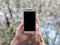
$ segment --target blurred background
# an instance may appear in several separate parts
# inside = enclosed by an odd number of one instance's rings
[[[47,45],[60,45],[60,0],[0,0],[0,45],[10,45],[10,43],[14,36],[18,26],[19,26],[23,18],[22,19],[23,15],[23,9],[27,8],[31,8],[36,9],[38,18],[39,18],[40,22],[40,29],[43,36],[44,40],[46,44]],[[33,41],[32,39],[31,41]]]

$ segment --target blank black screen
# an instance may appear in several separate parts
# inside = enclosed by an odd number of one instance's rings
[[[25,12],[24,13],[24,31],[35,31],[35,11],[27,11]]]

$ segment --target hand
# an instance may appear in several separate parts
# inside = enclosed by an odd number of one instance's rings
[[[24,22],[21,23],[16,33],[15,37],[12,42],[11,45],[18,45],[16,44],[22,43],[28,40],[33,36],[36,35],[36,36],[35,39],[36,37],[36,42],[40,44],[42,43],[43,41],[41,40],[43,40],[41,36],[40,27],[39,29],[40,25],[39,27],[40,23],[38,18],[36,18],[36,34],[24,34]],[[14,41],[14,44],[13,43]],[[40,42],[41,42],[41,43],[40,43]]]
[[[24,34],[24,22],[22,22],[19,27],[17,33],[16,31],[17,34],[15,35],[21,39],[19,40],[23,42],[29,39],[36,34]],[[39,21],[37,17],[36,20],[36,32],[39,32]]]

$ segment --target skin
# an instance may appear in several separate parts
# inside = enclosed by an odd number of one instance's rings
[[[36,19],[36,33],[35,34],[31,33],[33,34],[24,34],[24,22],[21,23],[17,31],[15,36],[12,41],[10,45],[17,45],[27,41],[28,40],[33,36],[35,36],[35,38],[36,42],[40,45],[45,45],[44,41],[41,34],[40,30],[39,26],[40,28],[39,24],[40,25],[39,19],[37,17]]]

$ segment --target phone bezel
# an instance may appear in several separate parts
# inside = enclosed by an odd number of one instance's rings
[[[35,11],[35,14],[36,14],[36,10],[32,9],[32,8],[28,8],[24,10],[24,12],[23,13],[27,11]],[[35,33],[36,31],[24,31],[25,34],[32,34],[32,33]],[[35,15],[36,16],[36,15]],[[24,16],[23,16],[24,17]],[[35,17],[36,18],[36,17]]]

